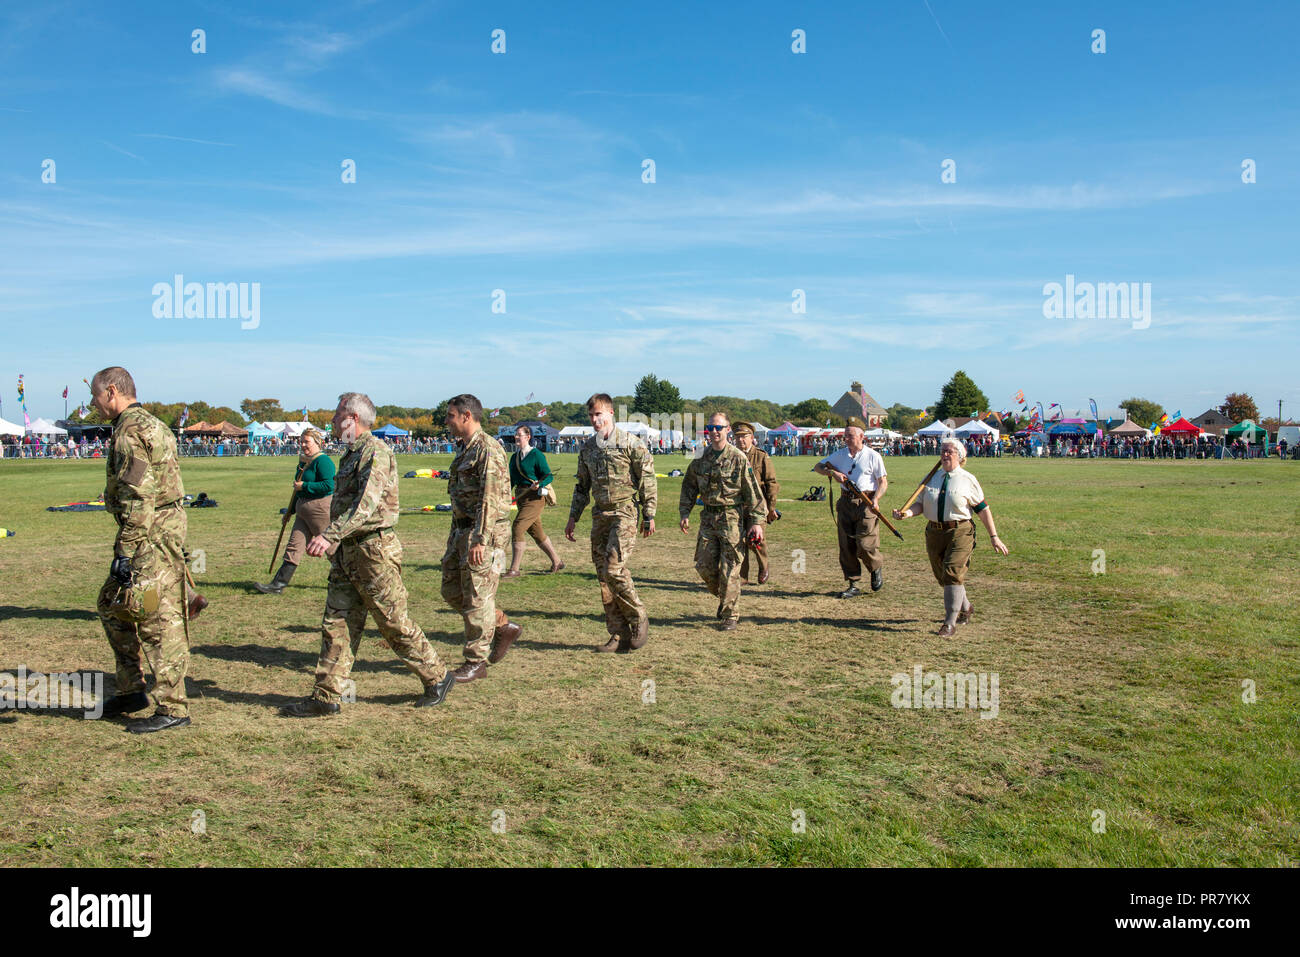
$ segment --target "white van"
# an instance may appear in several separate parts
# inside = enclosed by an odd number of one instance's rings
[[[1277,437],[1277,441],[1286,441],[1288,445],[1288,452],[1300,444],[1300,426],[1289,425],[1279,426]]]

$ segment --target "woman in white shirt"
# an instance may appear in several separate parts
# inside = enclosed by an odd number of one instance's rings
[[[978,514],[989,535],[995,551],[1006,556],[1008,549],[997,535],[991,513],[978,480],[962,467],[967,452],[959,440],[948,438],[943,441],[940,450],[941,469],[928,482],[917,502],[905,510],[892,510],[895,519],[904,519],[923,513],[927,519],[926,545],[934,576],[944,588],[946,620],[937,634],[947,638],[955,634],[956,625],[970,622],[973,608],[966,595],[964,583],[975,541],[973,514]]]

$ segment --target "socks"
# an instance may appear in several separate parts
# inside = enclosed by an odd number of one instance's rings
[[[958,614],[962,607],[964,588],[958,585],[944,585],[945,625],[955,629]]]

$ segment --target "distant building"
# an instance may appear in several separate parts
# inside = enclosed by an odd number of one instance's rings
[[[884,425],[889,413],[868,393],[860,382],[853,381],[850,388],[832,407],[832,413],[846,419],[852,415],[864,419],[864,400],[865,402],[865,421],[868,428],[875,428]]]
[[[1230,418],[1214,409],[1210,409],[1189,421],[1207,433],[1220,436],[1235,424]]]

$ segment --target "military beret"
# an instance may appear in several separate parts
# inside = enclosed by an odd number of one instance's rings
[[[846,427],[855,427],[865,431],[868,428],[861,418],[855,416],[851,416],[846,419]]]
[[[753,425],[747,422],[739,421],[732,424],[732,430],[733,434],[753,434],[754,430]]]

